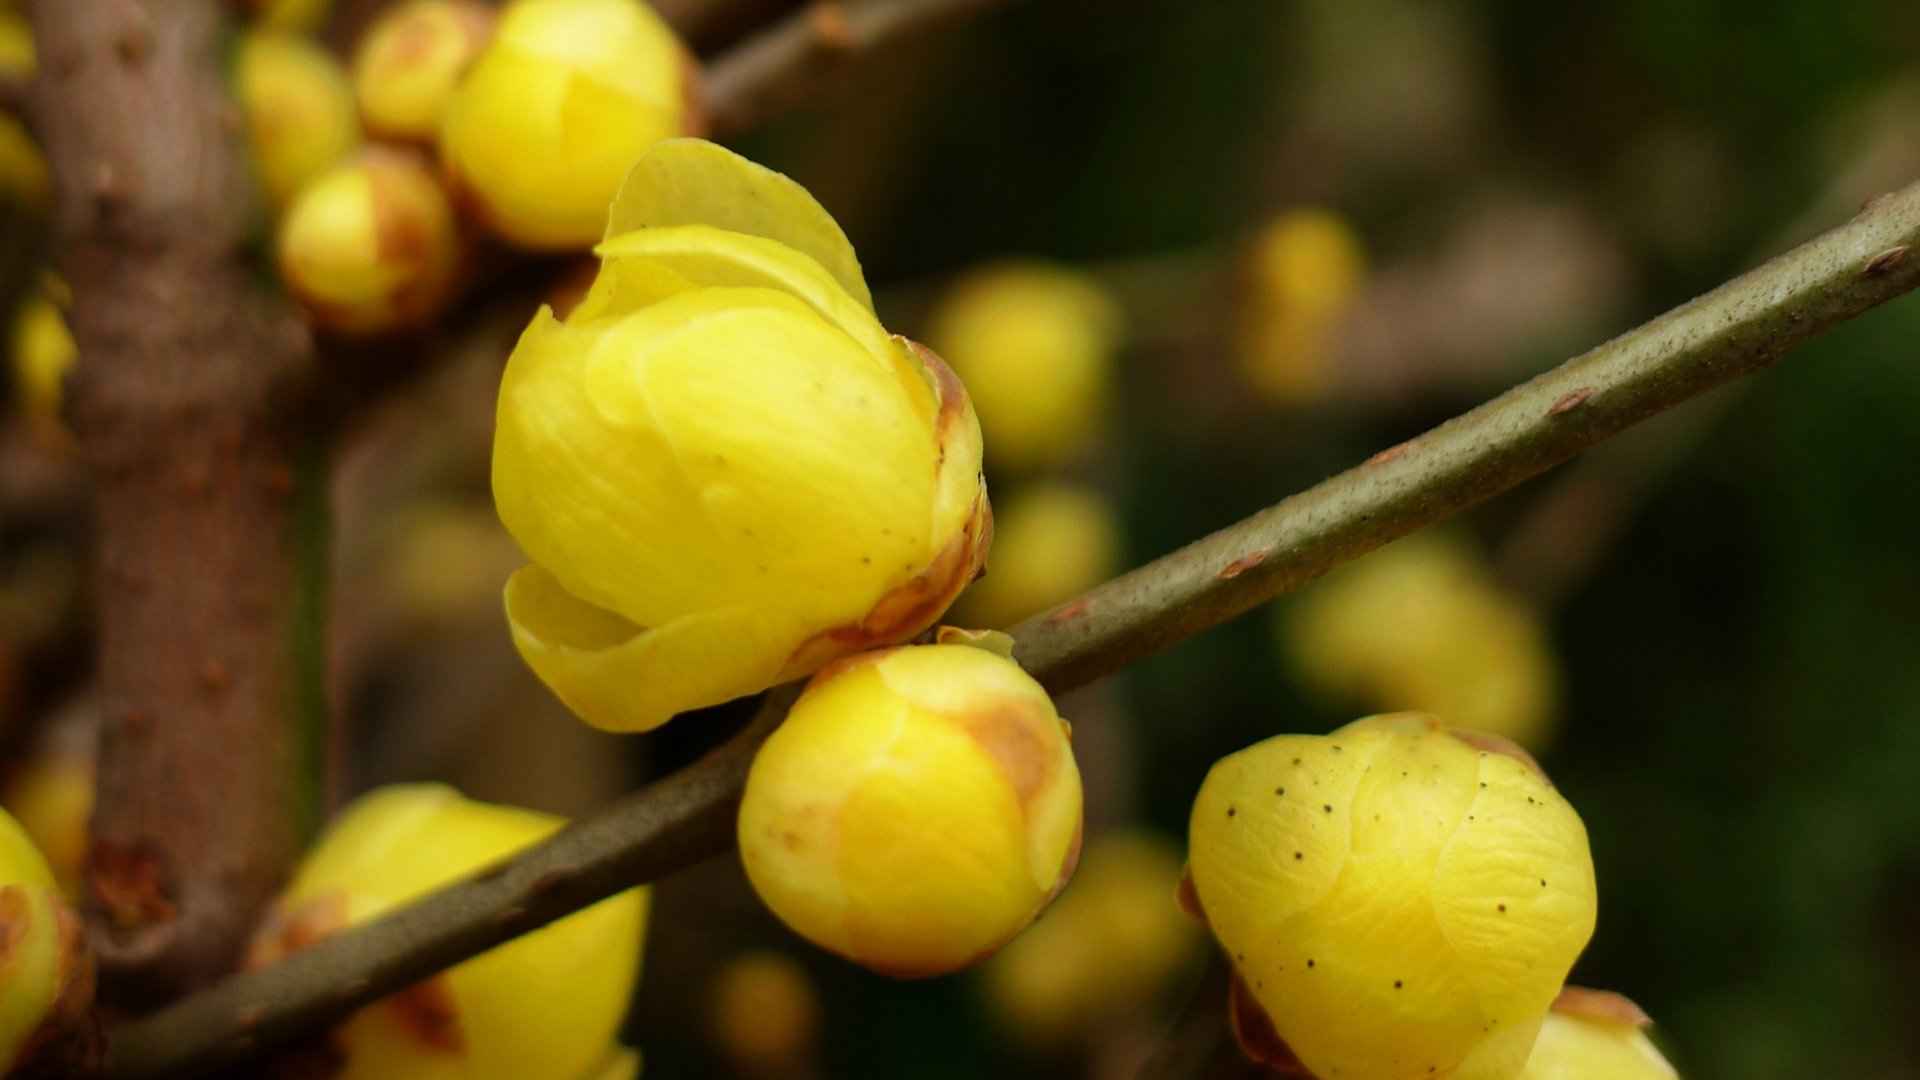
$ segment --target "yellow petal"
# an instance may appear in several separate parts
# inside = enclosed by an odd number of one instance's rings
[[[514,642],[527,663],[576,715],[596,727],[616,731],[649,731],[681,711],[719,703],[755,692],[773,683],[805,632],[769,617],[751,605],[708,610],[674,619],[656,628],[640,628],[612,613],[579,600],[538,566],[527,566],[514,574],[506,588],[506,607]]]
[[[613,236],[596,249],[604,264],[593,289],[577,310],[577,318],[588,319],[625,313],[685,289],[706,286],[753,287],[779,290],[799,299],[891,367],[898,349],[869,309],[856,300],[816,260],[779,241],[703,225],[653,227]]]
[[[657,142],[630,172],[613,203],[606,233],[609,238],[643,228],[700,224],[777,241],[817,261],[860,304],[871,310],[873,301],[852,247],[836,222],[803,187],[785,176],[705,140],[681,138]]]

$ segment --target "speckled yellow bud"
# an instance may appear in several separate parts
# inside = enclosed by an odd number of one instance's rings
[[[923,977],[959,970],[995,951],[1028,924],[1070,877],[1080,843],[1082,789],[1065,728],[1044,690],[1010,659],[972,645],[942,644],[867,652],[838,662],[817,674],[752,765],[739,817],[739,849],[748,877],[762,900],[784,923],[809,940],[874,971],[898,977]]]
[[[440,312],[453,294],[461,243],[451,205],[431,168],[409,152],[383,147],[372,147],[324,174],[303,189],[280,223],[276,253],[283,280],[318,326],[346,335],[370,335],[424,324]]]
[[[1103,428],[1123,326],[1119,305],[1090,277],[1068,268],[1039,262],[1013,262],[984,267],[964,277],[943,298],[929,318],[928,340],[949,361],[973,394],[996,468],[1025,469],[1056,465],[1083,452]]]
[[[587,1077],[604,1065],[637,980],[648,904],[647,889],[635,888],[504,944],[360,1011],[335,1030],[332,1042],[344,1061],[332,1080],[519,1080],[528,1077]],[[358,924],[501,859],[561,828],[564,820],[532,811],[471,801],[444,785],[422,784],[382,788],[350,804],[308,855],[254,941],[248,964],[261,967],[348,925]]]
[[[368,31],[354,52],[353,84],[362,119],[369,131],[384,138],[431,140],[436,136],[442,117],[459,81],[491,35],[495,16],[494,8],[477,0],[412,0],[385,13]]]
[[[965,592],[957,605],[959,620],[970,625],[1004,627],[1080,594],[1112,576],[1119,568],[1123,538],[1122,526],[1110,503],[1095,490],[1067,484],[1042,483],[1020,490],[995,514],[995,547],[985,575]]]
[[[18,205],[37,210],[45,208],[51,200],[51,176],[47,162],[37,145],[20,122],[9,114],[0,111],[0,198]]]
[[[330,54],[305,37],[289,33],[257,31],[242,35],[235,60],[235,90],[246,121],[253,161],[270,207],[283,210],[303,187],[347,156],[361,141],[351,90],[345,74]]]
[[[1551,742],[1557,711],[1559,670],[1540,616],[1520,598],[1500,587],[1480,553],[1463,537],[1446,533],[1422,533],[1396,542],[1333,573],[1277,613],[1278,640],[1288,665],[1313,691],[1341,703],[1379,709],[1406,709],[1435,713],[1456,726],[1495,733],[1537,749]]]
[[[478,216],[507,240],[522,247],[546,250],[582,249],[592,244],[605,231],[609,206],[629,169],[656,140],[698,130],[693,62],[664,22],[640,0],[516,0],[503,11],[493,37],[453,94],[439,131],[442,157]]]
[[[670,139],[643,158],[616,203],[599,279],[564,324],[543,309],[512,352],[499,394],[492,486],[501,519],[532,561],[507,584],[506,606],[516,645],[531,667],[583,720],[614,731],[651,729],[683,710],[724,702],[806,674],[851,651],[910,638],[938,618],[984,560],[992,522],[980,473],[980,433],[964,389],[936,356],[881,329],[851,248],[830,217],[795,183],[708,142]]]
[[[272,30],[290,32],[312,32],[321,28],[332,9],[332,0],[239,0],[240,5],[247,15],[260,27]]]
[[[16,314],[9,345],[17,406],[30,422],[48,430],[63,429],[62,410],[64,381],[78,358],[77,346],[53,291],[42,288],[29,296]]]
[[[1112,833],[1090,843],[1071,884],[1032,927],[1003,949],[985,968],[985,989],[1000,1023],[1034,1046],[1056,1046],[1146,1007],[1195,959],[1204,935],[1175,905],[1175,891],[1181,875],[1180,855],[1168,843],[1149,833]]]
[[[1649,1017],[1630,1001],[1617,994],[1571,987],[1564,991],[1545,1020],[1531,1054],[1518,1080],[1677,1080],[1678,1073],[1646,1035]]]
[[[1268,399],[1283,404],[1300,404],[1323,396],[1332,381],[1333,335],[1365,280],[1367,263],[1360,240],[1344,218],[1325,210],[1297,210],[1277,216],[1256,235],[1247,253],[1238,331],[1238,353],[1243,373],[1253,388]]]
[[[823,1014],[819,996],[805,969],[793,958],[771,951],[754,951],[731,959],[716,976],[711,993],[711,1020],[716,1044],[739,1072],[751,1076],[799,1075],[810,1067]]]
[[[1291,1054],[1320,1080],[1501,1080],[1515,1076],[1525,1061],[1543,1017],[1595,927],[1596,895],[1592,861],[1580,817],[1528,760],[1471,745],[1420,713],[1365,718],[1325,736],[1277,736],[1220,760],[1209,773],[1191,811],[1189,872],[1194,896],[1245,989]]]
[[[78,917],[63,903],[50,868],[17,821],[0,811],[0,1074],[7,1074],[30,1059],[51,1057],[50,1044],[57,1042],[88,1008],[92,997],[92,966],[83,944]]]

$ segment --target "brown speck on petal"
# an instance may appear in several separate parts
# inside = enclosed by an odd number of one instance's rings
[[[1551,1006],[1552,1011],[1571,1016],[1604,1022],[1641,1027],[1652,1023],[1650,1016],[1634,1002],[1619,993],[1568,985],[1564,988]]]

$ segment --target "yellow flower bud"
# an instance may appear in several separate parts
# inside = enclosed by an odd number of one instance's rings
[[[331,12],[333,0],[240,0],[248,13],[261,27],[272,30],[291,32],[310,32],[319,29]]]
[[[1518,1073],[1546,1012],[1595,926],[1596,891],[1586,832],[1577,814],[1528,760],[1472,746],[1421,713],[1367,717],[1325,736],[1276,736],[1223,759],[1211,769],[1192,808],[1189,870],[1194,895],[1247,993],[1266,1015],[1276,1036],[1310,1073],[1325,1078],[1494,1080]]]
[[[696,130],[693,62],[664,22],[640,0],[515,0],[501,14],[495,34],[451,97],[439,133],[444,161],[479,217],[508,241],[523,247],[547,250],[579,249],[591,245],[606,228],[608,208],[631,166],[657,140]]]
[[[517,647],[534,671],[587,723],[614,730],[646,730],[687,709],[716,704],[804,675],[851,651],[910,638],[938,618],[984,560],[992,522],[980,474],[980,434],[964,389],[932,353],[886,334],[875,318],[851,248],[830,217],[797,184],[708,142],[671,139],[649,152],[621,193],[596,285],[563,324],[543,309],[515,348],[502,381],[494,445],[493,490],[501,519],[532,561],[508,583],[505,604]]]
[[[1431,712],[1460,727],[1488,731],[1538,749],[1552,740],[1560,674],[1540,616],[1518,597],[1501,588],[1477,551],[1457,535],[1424,533],[1402,539],[1339,570],[1277,613],[1280,648],[1293,671],[1312,689],[1330,699],[1371,708]]]
[[[712,1020],[716,1041],[728,1060],[746,1075],[791,1075],[808,1069],[823,1014],[819,996],[802,965],[781,953],[758,951],[735,957],[718,973],[712,991]]]
[[[14,389],[19,407],[32,423],[47,431],[63,430],[62,409],[64,381],[78,358],[78,349],[56,298],[57,292],[42,288],[27,298],[16,315],[10,343]]]
[[[0,10],[0,77],[23,82],[32,78],[37,70],[37,52],[31,28],[23,15],[11,10]]]
[[[647,889],[635,888],[504,944],[360,1011],[337,1029],[332,1040],[343,1061],[333,1080],[380,1080],[433,1077],[485,1080],[586,1077],[605,1062],[637,979],[648,904]],[[444,785],[418,784],[381,788],[350,805],[309,853],[253,943],[248,965],[261,967],[346,926],[362,923],[556,832],[565,821],[532,811],[471,801]]]
[[[1202,936],[1175,904],[1175,890],[1181,876],[1180,856],[1165,842],[1147,833],[1114,833],[1090,843],[1071,884],[1035,924],[1001,951],[985,969],[987,994],[1000,1021],[1032,1045],[1053,1046],[1147,1006],[1194,958]]]
[[[1070,877],[1081,839],[1081,786],[1065,727],[1044,690],[1009,658],[972,645],[944,644],[867,652],[838,662],[817,674],[750,768],[737,832],[742,860],[755,891],[780,919],[802,936],[878,973],[920,978],[959,970],[997,950],[1031,921]]]
[[[1520,1080],[1677,1080],[1678,1073],[1645,1034],[1650,1019],[1631,1002],[1617,994],[1571,987],[1564,991],[1546,1018]]]
[[[972,625],[1004,627],[1084,592],[1115,574],[1121,558],[1122,527],[1109,502],[1093,490],[1066,484],[1041,483],[1020,491],[996,514],[994,554],[984,576],[964,593],[957,606],[962,621]]]
[[[6,1074],[46,1051],[48,1044],[73,1027],[92,1002],[92,963],[84,948],[78,918],[62,901],[51,870],[19,824],[0,811],[0,1074]]]
[[[1262,229],[1249,248],[1238,330],[1238,354],[1244,375],[1255,390],[1278,404],[1299,404],[1319,398],[1331,386],[1333,334],[1366,279],[1366,259],[1360,240],[1346,220],[1327,210],[1299,210],[1280,215]]]
[[[354,53],[353,82],[362,118],[369,130],[379,136],[396,139],[433,140],[459,80],[491,35],[495,16],[493,8],[476,0],[413,0],[384,14],[369,30]]]
[[[295,34],[256,30],[242,35],[235,65],[236,94],[246,121],[254,164],[270,207],[283,210],[302,188],[351,152],[361,139],[350,86],[338,63],[316,43]]]
[[[84,714],[69,712],[53,722],[46,738],[13,768],[0,792],[0,805],[10,812],[45,857],[64,895],[77,901],[89,839],[88,828],[94,802],[95,762],[93,751],[94,724]]]
[[[955,285],[929,317],[929,341],[951,363],[974,397],[997,467],[1025,469],[1057,464],[1084,451],[1103,426],[1123,323],[1118,304],[1088,276],[1066,268],[1042,263],[1016,262],[982,268]]]
[[[411,153],[372,146],[353,159],[330,170],[303,189],[279,225],[278,260],[283,279],[316,324],[344,335],[369,335],[425,324],[442,310],[453,294],[461,247],[452,208],[434,173]]]
[[[22,124],[9,114],[0,111],[0,198],[27,208],[37,210],[45,208],[51,200],[52,190],[50,169],[39,148]]]

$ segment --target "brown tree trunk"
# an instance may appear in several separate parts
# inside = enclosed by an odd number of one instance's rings
[[[59,189],[55,250],[75,296],[71,323],[82,355],[69,387],[70,413],[92,476],[97,528],[102,756],[89,871],[89,916],[107,993],[135,1008],[206,982],[232,967],[252,925],[297,856],[315,809],[315,656],[316,585],[302,576],[309,536],[300,526],[318,470],[306,467],[301,417],[314,377],[308,333],[248,251],[259,229],[238,114],[224,83],[223,5],[216,0],[39,0],[33,11],[42,64],[35,111]]]

